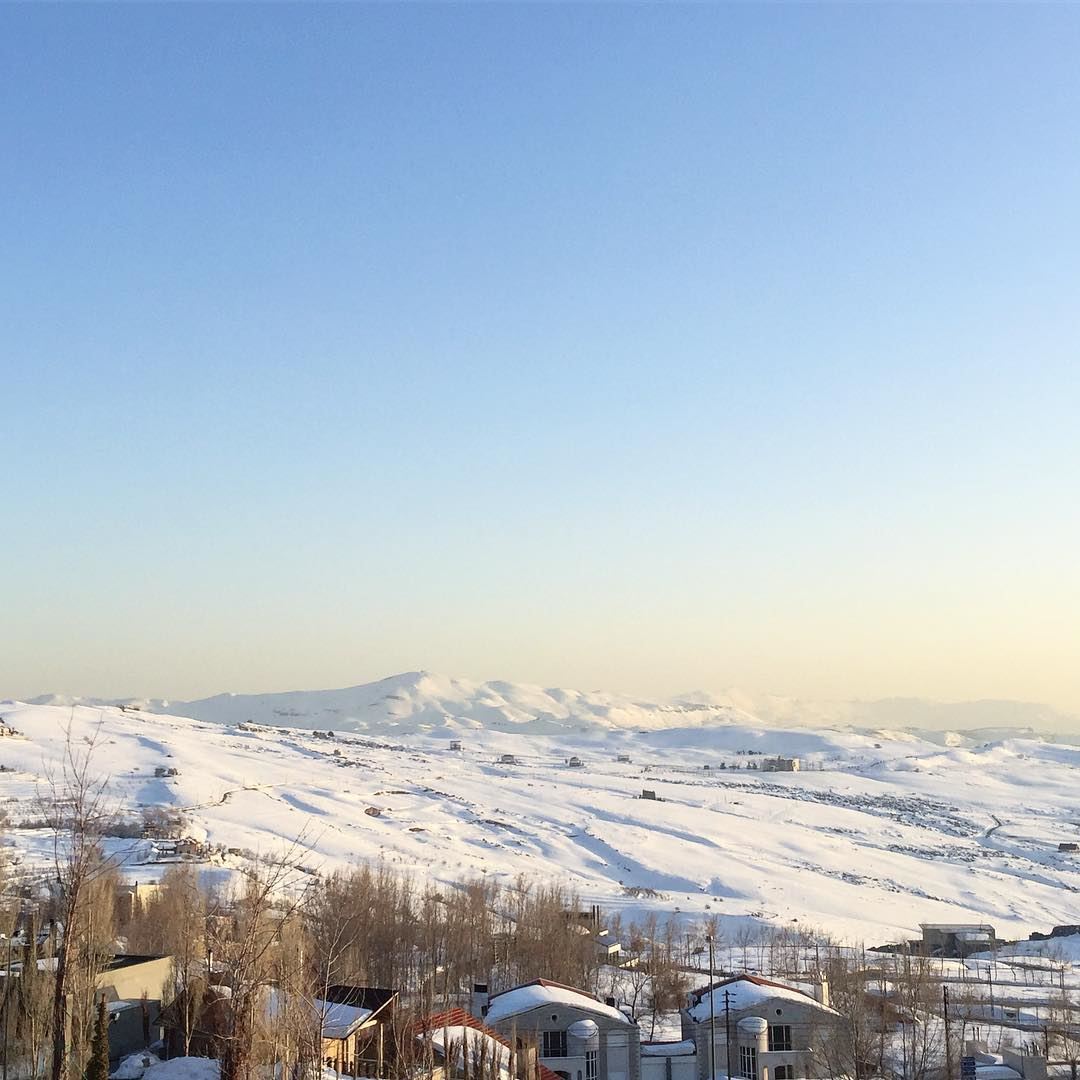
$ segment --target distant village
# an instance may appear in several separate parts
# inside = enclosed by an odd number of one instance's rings
[[[522,882],[512,889],[465,881],[447,893],[421,893],[383,868],[366,868],[297,890],[288,860],[256,867],[241,891],[217,895],[200,887],[193,869],[181,861],[158,880],[134,880],[93,859],[41,895],[26,883],[4,916],[12,931],[0,939],[4,1076],[57,1076],[55,1017],[63,1017],[62,1076],[93,1076],[93,1061],[106,1058],[115,1080],[135,1080],[158,1062],[202,1060],[220,1078],[294,1076],[454,1080],[789,1080],[832,1077],[1009,1080],[1075,1076],[1080,1050],[1080,992],[1073,967],[1048,960],[1054,949],[1023,959],[986,924],[923,924],[919,938],[854,951],[808,933],[749,928],[727,938],[715,920],[675,931],[657,918],[630,926],[557,890]],[[1035,941],[1080,943],[1079,924],[1032,935]]]

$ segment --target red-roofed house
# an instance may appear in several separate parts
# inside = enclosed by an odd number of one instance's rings
[[[454,1008],[427,1017],[416,1024],[418,1036],[422,1041],[430,1040],[434,1061],[434,1080],[463,1080],[467,1076],[476,1080],[486,1080],[498,1073],[500,1080],[560,1080],[551,1070],[539,1063],[536,1046],[520,1038],[514,1043],[463,1009]]]

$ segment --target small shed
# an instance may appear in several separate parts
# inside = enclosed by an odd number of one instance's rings
[[[567,763],[568,767],[573,768],[582,768],[584,765],[583,761],[577,755],[570,757]]]
[[[631,758],[629,754],[619,754],[617,757],[617,763],[631,763]]]
[[[450,740],[449,749],[452,751],[462,751],[463,748],[461,740]]]
[[[515,765],[518,763],[515,755],[508,753],[504,753],[498,760],[498,764],[509,765]]]
[[[643,789],[641,798],[645,800],[658,801],[655,790],[649,789]]]
[[[1062,842],[1058,844],[1058,852],[1076,852],[1080,849],[1080,845],[1074,842]]]

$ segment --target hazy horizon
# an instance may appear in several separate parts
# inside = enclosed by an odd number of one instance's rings
[[[439,5],[7,5],[0,7],[0,90],[5,101],[1,263],[0,694],[200,697],[217,691],[346,685],[413,668],[666,698],[692,687],[746,687],[812,700],[912,698],[1041,702],[1080,715],[1080,501],[1076,497],[1080,441],[1080,143],[1080,7],[1064,5]]]
[[[1046,703],[998,699],[971,699],[948,701],[922,697],[897,697],[818,700],[777,695],[733,687],[717,690],[694,689],[668,694],[633,694],[614,687],[542,684],[527,680],[507,680],[499,678],[470,678],[450,673],[418,669],[333,685],[220,690],[192,696],[161,694],[85,694],[51,691],[21,696],[0,694],[0,699],[95,703],[99,701],[156,701],[166,709],[216,697],[273,697],[277,695],[331,694],[382,682],[416,684],[429,680],[469,684],[478,688],[509,683],[514,686],[544,690],[566,690],[617,697],[643,704],[673,702],[728,705],[770,721],[784,721],[807,727],[829,723],[937,730],[959,730],[1028,727],[1047,733],[1080,735],[1080,717],[1054,708]]]

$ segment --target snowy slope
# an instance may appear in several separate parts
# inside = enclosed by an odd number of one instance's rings
[[[447,881],[475,872],[565,880],[589,899],[637,913],[642,907],[822,926],[872,944],[914,932],[919,921],[987,919],[1012,936],[1080,919],[1080,859],[1056,851],[1060,841],[1080,839],[1080,748],[1028,739],[948,746],[908,732],[866,732],[765,725],[733,707],[648,706],[610,695],[461,681],[416,673],[349,690],[259,697],[219,697],[196,703],[197,718],[111,708],[0,703],[0,715],[24,736],[0,739],[0,796],[14,822],[33,818],[32,798],[46,765],[59,762],[67,723],[80,740],[101,724],[99,766],[110,774],[113,794],[126,808],[160,804],[185,809],[195,834],[227,847],[268,851],[306,831],[305,864],[315,869],[380,857],[403,869]],[[810,768],[795,775],[729,768],[776,753],[799,755]],[[45,852],[48,838],[32,829],[15,829],[10,834],[28,861]],[[143,844],[123,842],[132,864],[145,855]],[[175,779],[154,778],[157,764],[178,768]],[[517,755],[516,767],[496,763],[504,752]],[[249,728],[259,720],[274,719],[279,728]],[[151,876],[161,868],[136,866],[135,876]],[[655,790],[661,801],[641,800],[642,788]],[[583,769],[566,767],[571,754],[583,758]],[[337,738],[317,737],[314,730],[334,729]],[[450,751],[450,739],[462,739],[464,751]]]

